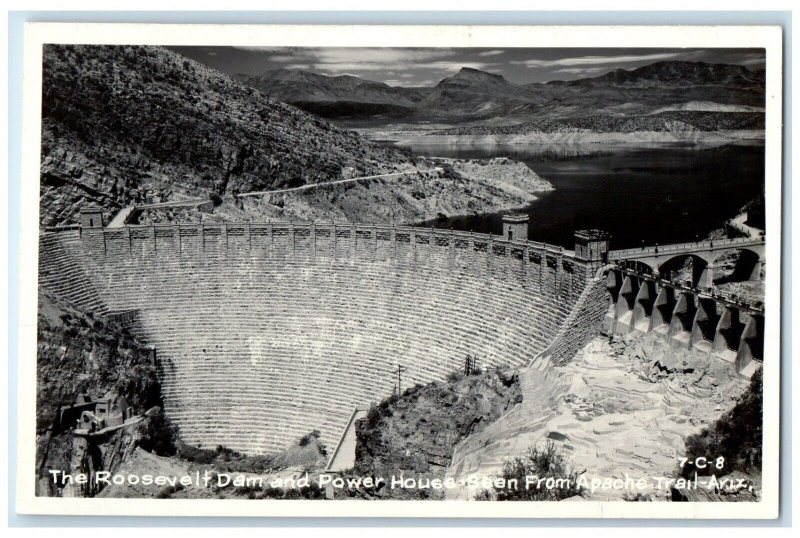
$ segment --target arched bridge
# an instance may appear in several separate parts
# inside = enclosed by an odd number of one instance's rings
[[[711,287],[714,281],[714,271],[720,258],[737,251],[743,253],[740,261],[746,273],[745,279],[758,280],[764,258],[765,241],[763,237],[755,238],[744,238],[712,240],[698,242],[645,247],[620,250],[609,250],[607,261],[658,277],[667,276],[681,268],[688,258],[692,260],[693,275],[692,285],[705,288]]]

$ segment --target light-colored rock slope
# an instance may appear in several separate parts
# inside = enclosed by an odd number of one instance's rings
[[[709,424],[735,403],[737,397],[746,389],[747,381],[735,375],[729,363],[691,351],[673,350],[647,335],[611,345],[602,337],[596,338],[581,350],[569,364],[546,373],[530,368],[522,372],[524,401],[478,435],[469,438],[456,448],[449,475],[463,478],[469,474],[498,475],[504,460],[523,455],[530,446],[553,441],[566,454],[574,469],[585,472],[586,478],[624,478],[626,473],[634,479],[647,478],[653,486],[649,491],[662,499],[669,491],[656,489],[656,477],[673,477],[683,451],[684,438]],[[591,500],[614,500],[622,498],[625,490],[596,491]],[[470,490],[450,490],[453,498],[472,498],[478,492]]]

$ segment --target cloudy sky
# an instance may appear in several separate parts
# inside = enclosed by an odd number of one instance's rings
[[[598,49],[562,48],[558,49],[398,48],[383,48],[213,47],[170,47],[175,51],[228,74],[240,73],[259,74],[267,70],[282,68],[310,71],[326,75],[339,75],[348,74],[396,86],[432,86],[442,79],[454,74],[462,67],[471,67],[503,75],[509,81],[520,84],[553,80],[567,80],[601,75],[617,68],[632,69],[662,60],[681,60],[744,65],[752,69],[764,67],[764,51],[757,49]]]

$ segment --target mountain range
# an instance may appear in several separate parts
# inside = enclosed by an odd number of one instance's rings
[[[519,123],[535,119],[580,117],[588,115],[640,116],[667,110],[694,110],[720,112],[758,112],[763,110],[765,99],[765,75],[763,70],[751,70],[743,66],[679,61],[662,61],[631,70],[618,69],[597,77],[541,83],[515,84],[500,75],[465,67],[431,87],[396,87],[351,76],[327,76],[308,72],[283,69],[267,71],[260,75],[236,75],[239,80],[265,94],[313,113],[335,120],[351,120],[462,123],[466,122]]]

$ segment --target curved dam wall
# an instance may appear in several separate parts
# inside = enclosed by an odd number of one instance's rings
[[[402,227],[276,224],[135,226],[119,228],[94,228],[44,235],[40,245],[43,268],[51,265],[51,258],[70,258],[57,266],[77,265],[108,312],[136,311],[137,332],[157,349],[162,375],[166,412],[179,427],[181,437],[188,443],[209,448],[222,445],[247,453],[269,453],[293,444],[303,434],[317,428],[331,449],[354,408],[387,397],[395,390],[397,365],[403,366],[402,388],[446,377],[449,372],[463,369],[465,354],[478,355],[480,366],[523,366],[550,345],[583,292],[593,268],[560,248],[532,242],[504,241],[498,236]],[[69,299],[74,285],[51,277],[45,284]]]

